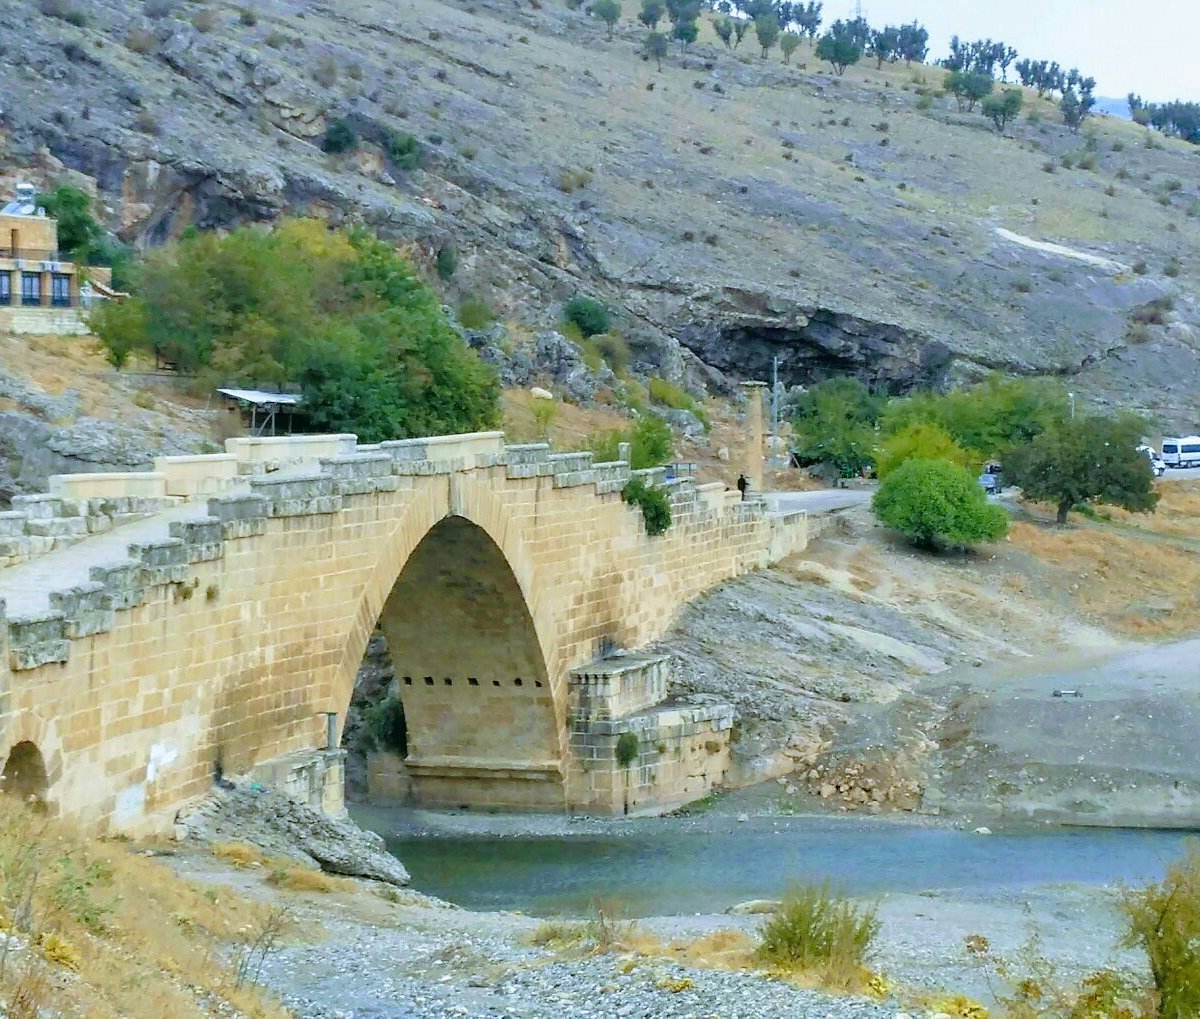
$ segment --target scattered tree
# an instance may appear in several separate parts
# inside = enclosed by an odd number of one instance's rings
[[[843,75],[848,67],[858,63],[869,40],[862,30],[861,18],[850,22],[838,20],[834,22],[818,42],[815,53],[819,59],[828,61],[839,76]]]
[[[819,2],[813,2],[795,5],[794,18],[802,34],[807,35],[810,42],[814,42],[819,32],[822,21],[823,4]]]
[[[750,26],[750,21],[743,19],[738,19],[734,21],[734,39],[735,37],[734,49],[736,50],[747,33]]]
[[[734,28],[732,19],[727,15],[720,15],[714,19],[713,24],[714,30],[718,37],[723,43],[727,49],[732,48],[732,40]]]
[[[638,19],[642,24],[653,32],[666,13],[666,8],[663,0],[642,0],[642,4]]]
[[[643,41],[643,51],[647,57],[655,59],[658,70],[662,70],[662,58],[668,53],[668,41],[666,35],[657,31],[649,31]]]
[[[329,124],[323,137],[321,147],[324,152],[333,154],[346,152],[355,148],[358,142],[357,136],[350,124],[344,119],[338,119]]]
[[[778,17],[774,13],[762,14],[754,20],[754,24],[757,40],[762,50],[762,56],[764,60],[768,55],[769,51],[775,44],[780,34],[780,25]]]
[[[928,30],[915,21],[900,27],[899,54],[905,61],[907,67],[914,61],[920,63],[924,62],[928,54]]]
[[[1177,137],[1192,144],[1200,145],[1200,103],[1177,100],[1161,104],[1146,103],[1136,94],[1130,93],[1127,100],[1132,118],[1136,123],[1154,128],[1165,135]]]
[[[960,111],[972,112],[979,101],[990,94],[994,87],[994,78],[980,71],[952,70],[946,76],[945,89],[955,96]]]
[[[1003,133],[1008,123],[1018,115],[1023,105],[1023,92],[1017,88],[1005,88],[998,94],[991,94],[984,97],[981,108],[982,114],[992,120],[998,132]]]
[[[614,28],[619,21],[621,12],[621,4],[616,0],[594,0],[591,7],[592,13],[601,19],[607,26],[607,38],[612,40]]]
[[[894,26],[888,26],[882,29],[872,31],[868,51],[871,56],[876,60],[877,69],[881,69],[884,62],[899,59],[900,49],[901,30]]]
[[[1095,105],[1094,90],[1097,82],[1091,77],[1083,78],[1077,70],[1071,69],[1066,78],[1066,82],[1059,105],[1065,123],[1073,133],[1077,133]]]
[[[1144,425],[1140,419],[1130,416],[1114,418],[1087,416],[1067,420],[1009,452],[1005,460],[1005,476],[1021,488],[1027,498],[1056,504],[1058,524],[1066,523],[1071,508],[1089,501],[1116,505],[1132,512],[1148,512],[1153,510],[1158,500],[1151,468],[1146,457],[1137,450]]]
[[[99,243],[104,234],[103,229],[92,213],[92,199],[85,191],[70,185],[61,185],[51,192],[37,195],[36,202],[39,207],[44,208],[49,216],[57,220],[59,247],[77,261],[84,261]]]
[[[674,24],[672,33],[674,38],[679,41],[684,49],[685,49],[697,40],[699,32],[697,20],[689,20],[687,21],[679,21]]]
[[[931,549],[943,545],[953,548],[969,549],[981,542],[1000,540],[1007,532],[1008,519],[1004,509],[988,502],[981,485],[971,472],[946,460],[911,459],[902,463],[883,480],[873,499],[873,509],[883,523],[902,533],[916,544]]]
[[[797,34],[792,32],[784,32],[780,38],[780,47],[785,63],[790,63],[791,56],[798,47],[802,38]]]

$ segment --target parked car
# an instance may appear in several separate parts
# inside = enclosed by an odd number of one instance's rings
[[[1137,450],[1145,455],[1149,461],[1153,473],[1155,477],[1161,477],[1165,472],[1166,466],[1162,458],[1159,454],[1153,447],[1146,445],[1140,445]]]
[[[1200,466],[1200,436],[1193,435],[1181,437],[1164,437],[1162,444],[1162,450],[1161,457],[1166,467],[1179,468],[1189,468]]]

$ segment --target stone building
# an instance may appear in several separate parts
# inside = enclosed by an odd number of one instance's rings
[[[84,310],[90,302],[111,295],[111,269],[77,266],[73,261],[64,260],[58,249],[58,224],[37,206],[35,189],[32,184],[17,185],[15,198],[0,208],[0,330],[18,333],[43,334],[87,333]]]

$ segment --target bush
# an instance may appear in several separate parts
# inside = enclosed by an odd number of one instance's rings
[[[43,15],[60,19],[78,27],[86,27],[86,16],[68,0],[40,0],[39,9]]]
[[[825,380],[813,386],[798,399],[792,418],[796,438],[794,451],[798,459],[804,464],[826,464],[832,467],[843,477],[857,476],[872,463],[875,440],[875,426],[887,397],[875,397],[862,382],[850,376]]]
[[[653,402],[671,409],[690,411],[702,424],[707,432],[711,429],[711,425],[705,413],[692,396],[680,387],[664,379],[656,377],[651,377],[648,382],[648,391],[650,398]]]
[[[629,480],[622,490],[622,498],[624,502],[641,508],[648,536],[656,536],[662,534],[670,527],[672,520],[669,500],[664,489],[648,485],[641,477],[634,477]]]
[[[639,752],[640,743],[638,735],[633,732],[626,732],[621,734],[616,743],[615,754],[618,765],[624,769],[635,761]]]
[[[390,160],[399,168],[406,171],[415,170],[420,166],[424,156],[424,150],[419,140],[412,134],[405,132],[389,130],[384,139],[384,148]]]
[[[873,499],[874,512],[884,524],[900,532],[917,544],[927,548],[936,548],[939,544],[955,548],[969,548],[981,542],[998,540],[1007,533],[1008,517],[1002,508],[988,503],[982,487],[971,472],[946,460],[910,459],[900,465],[883,480]]]
[[[239,23],[244,26],[249,27],[253,27],[257,25],[257,16],[254,11],[248,8],[241,8],[239,12]]]
[[[208,8],[204,8],[196,12],[192,19],[192,25],[198,32],[205,33],[213,31],[219,25],[219,16],[216,11]]]
[[[155,51],[157,47],[157,42],[153,33],[147,30],[139,28],[133,28],[126,35],[124,42],[127,49],[140,55],[147,55]]]
[[[566,320],[576,325],[586,339],[594,335],[608,332],[611,323],[608,310],[601,302],[582,295],[577,295],[565,305],[564,316]]]
[[[586,169],[571,169],[565,168],[560,171],[556,184],[557,188],[564,193],[568,194],[587,186],[592,180],[592,172]]]
[[[377,747],[394,752],[402,756],[407,754],[407,727],[403,705],[400,699],[395,697],[389,697],[365,709],[364,716],[367,728]]]
[[[338,76],[338,67],[335,59],[331,56],[325,56],[318,63],[312,73],[314,80],[326,88],[332,87],[336,83]]]
[[[439,248],[436,258],[436,270],[438,275],[444,282],[452,278],[458,266],[458,257],[455,249],[451,246]]]
[[[176,0],[144,0],[143,7],[143,12],[146,17],[155,20],[171,15],[174,11],[176,6]]]
[[[324,152],[334,154],[346,152],[354,149],[358,142],[357,136],[350,124],[344,119],[338,119],[329,124],[322,140],[321,147]]]
[[[195,386],[206,389],[219,381],[257,385],[295,381],[301,385],[306,427],[314,431],[354,432],[366,443],[408,436],[474,431],[493,426],[497,419],[500,390],[494,370],[479,360],[448,322],[435,295],[391,247],[364,230],[334,231],[318,221],[283,219],[269,232],[253,224],[222,235],[196,231],[151,253],[139,270],[136,296],[122,303],[104,303],[91,322],[114,362],[138,349],[176,363],[181,372],[197,375]]]
[[[621,375],[627,370],[631,356],[628,344],[620,334],[612,332],[605,332],[594,337],[592,341],[599,355],[617,375]]]
[[[1145,275],[1148,271],[1148,266],[1145,260],[1139,259],[1132,267],[1132,271],[1137,275]]]
[[[1172,256],[1167,262],[1163,269],[1164,275],[1174,279],[1182,273],[1182,264],[1177,257]]]
[[[881,925],[873,907],[859,908],[848,900],[832,893],[827,886],[806,886],[792,891],[785,897],[780,907],[761,929],[757,954],[762,961],[786,970],[807,972],[817,976],[825,986],[848,990],[856,987],[866,974],[865,967]]]
[[[913,459],[943,460],[964,468],[972,467],[970,455],[958,445],[945,429],[935,424],[923,422],[915,422],[885,439],[877,452],[876,461],[877,476],[882,480],[902,464]]]
[[[1130,926],[1124,942],[1127,947],[1141,947],[1149,959],[1151,975],[1158,999],[1157,1015],[1163,1019],[1189,1019],[1200,1014],[1200,849],[1193,845],[1182,860],[1171,865],[1164,880],[1141,889],[1122,892],[1120,906]]]
[[[475,331],[486,330],[496,319],[495,312],[487,302],[478,296],[468,296],[461,301],[458,310],[458,321],[464,328]]]

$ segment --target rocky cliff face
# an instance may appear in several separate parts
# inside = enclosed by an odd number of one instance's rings
[[[415,0],[402,11],[382,0],[265,0],[244,12],[219,4],[70,0],[84,25],[44,15],[36,0],[11,0],[0,13],[1,69],[7,90],[2,113],[4,162],[51,179],[73,171],[94,180],[121,235],[141,245],[159,243],[189,225],[217,227],[294,212],[367,223],[429,265],[439,248],[454,246],[460,258],[447,298],[481,294],[502,313],[538,328],[553,325],[563,301],[581,290],[609,302],[642,370],[719,390],[732,388],[728,375],[764,375],[777,353],[789,384],[847,371],[895,390],[973,378],[989,370],[1070,375],[1074,389],[1102,403],[1139,406],[1181,423],[1198,385],[1194,252],[1200,243],[1193,149],[1169,140],[1151,151],[1133,125],[1098,120],[1091,141],[1064,131],[1048,107],[1042,123],[1023,121],[1004,139],[941,99],[922,111],[916,91],[939,80],[934,68],[852,69],[843,80],[827,76],[805,46],[790,66],[716,48],[708,27],[691,55],[669,57],[661,73],[637,55],[640,30],[625,24],[610,43],[596,20],[554,4],[517,6],[496,0]],[[346,119],[361,140],[354,152],[327,156],[318,143],[334,119]],[[1164,295],[1175,303],[1163,324],[1132,330],[1133,310]],[[411,133],[425,152],[422,169],[405,170],[388,140]],[[1063,155],[1075,164],[1086,145],[1094,170],[1060,169]]]

